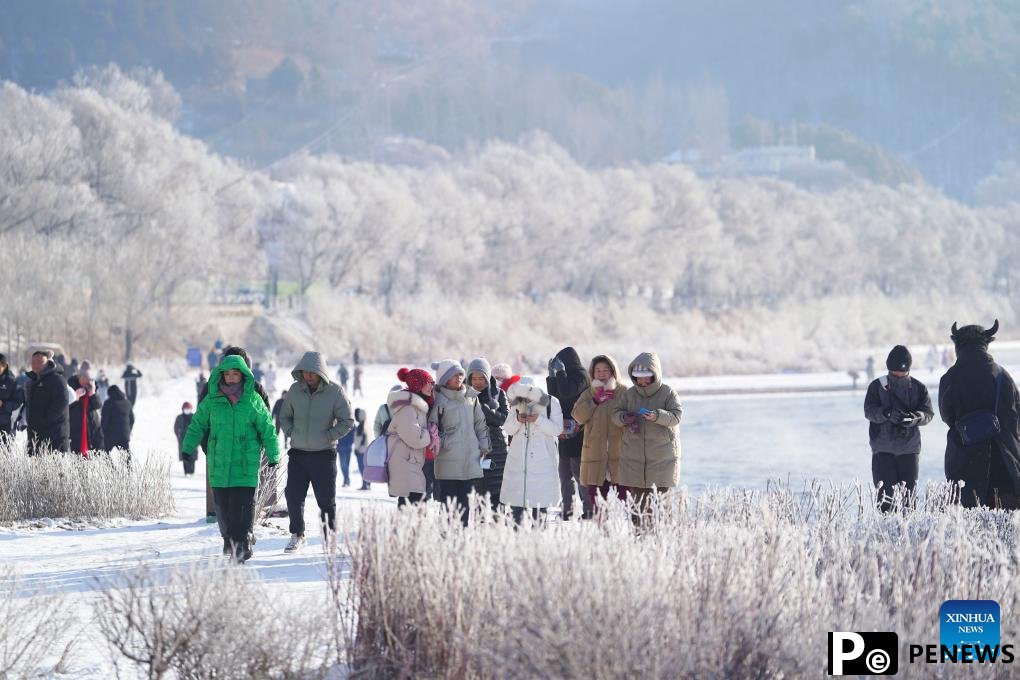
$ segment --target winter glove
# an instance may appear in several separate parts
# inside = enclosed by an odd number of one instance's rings
[[[275,462],[271,461],[267,461],[267,468],[276,468],[278,465],[278,461]]]
[[[429,448],[431,449],[433,454],[438,454],[441,449],[441,438],[436,423],[428,423],[428,432],[430,436],[430,444]]]
[[[898,410],[894,410],[892,416],[892,421],[901,426],[908,427],[911,423],[911,413]]]
[[[889,421],[893,421],[893,410],[891,409],[885,409],[882,414],[885,419]]]
[[[637,434],[641,428],[636,414],[628,412],[624,414],[623,419],[625,425],[630,433]]]
[[[914,427],[918,425],[924,416],[919,412],[909,412],[904,414],[900,424],[905,427]]]
[[[549,376],[554,378],[556,374],[565,372],[565,364],[557,357],[555,357],[549,361],[548,366]]]

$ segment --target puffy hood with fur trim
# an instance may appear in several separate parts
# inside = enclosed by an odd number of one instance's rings
[[[612,356],[603,354],[595,356],[591,361],[589,367],[589,376],[593,386],[595,383],[594,371],[597,363],[607,363],[610,367],[615,381],[615,385],[608,385],[607,388],[611,389],[618,387],[625,390],[627,386],[626,376],[622,375],[616,361]]]
[[[510,403],[512,405],[519,400],[532,404],[539,404],[543,406],[547,405],[550,399],[549,395],[533,382],[532,378],[523,378],[509,386],[507,396]]]
[[[419,411],[427,414],[429,410],[429,405],[421,396],[405,389],[388,392],[387,399],[387,404],[392,414],[399,408],[410,405]]]

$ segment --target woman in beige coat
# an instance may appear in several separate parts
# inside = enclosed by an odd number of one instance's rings
[[[619,483],[626,486],[641,506],[646,506],[648,496],[654,489],[660,492],[673,487],[678,481],[681,452],[679,431],[682,409],[678,396],[672,388],[662,382],[661,362],[655,353],[642,353],[628,366],[628,374],[634,382],[614,408],[613,422],[623,429]]]
[[[585,435],[583,444],[580,467],[581,483],[589,489],[589,501],[592,508],[596,507],[596,496],[607,497],[611,487],[615,487],[621,499],[626,497],[626,488],[619,483],[623,429],[613,422],[613,415],[616,405],[623,401],[626,391],[617,364],[613,358],[607,355],[599,355],[592,359],[589,369],[591,384],[580,396],[575,404],[572,414],[573,419],[584,426]]]
[[[389,477],[388,488],[390,497],[398,497],[398,505],[421,502],[426,490],[426,479],[423,469],[426,458],[426,449],[438,444],[438,432],[428,424],[428,413],[432,403],[435,385],[430,374],[422,369],[402,369],[397,372],[398,379],[407,385],[407,389],[391,391],[386,398],[391,417],[386,432],[389,457],[387,465]]]

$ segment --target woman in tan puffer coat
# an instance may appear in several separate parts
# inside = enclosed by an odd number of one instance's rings
[[[642,353],[628,366],[628,374],[634,382],[614,408],[613,422],[623,429],[619,483],[627,487],[640,505],[644,506],[652,489],[661,492],[674,486],[678,482],[681,449],[678,431],[682,413],[681,403],[675,391],[662,382],[661,362],[655,353]]]
[[[428,417],[435,386],[431,375],[426,370],[401,368],[397,375],[401,381],[407,384],[407,389],[392,391],[387,394],[387,405],[391,416],[386,432],[388,443],[389,459],[387,464],[389,477],[388,488],[390,497],[399,497],[398,505],[421,502],[426,490],[426,479],[423,469],[426,458],[426,449],[433,445],[438,438],[434,428],[429,428]]]
[[[575,404],[572,414],[573,419],[584,426],[585,436],[582,451],[580,467],[581,483],[588,488],[591,507],[595,507],[596,494],[606,499],[611,487],[615,487],[620,498],[625,498],[626,488],[620,485],[620,460],[623,431],[612,419],[616,405],[623,401],[626,391],[617,364],[613,358],[607,355],[599,355],[592,359],[589,369],[591,384],[580,396]]]

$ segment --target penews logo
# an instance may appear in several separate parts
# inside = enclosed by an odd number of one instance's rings
[[[838,631],[828,633],[828,675],[895,675],[898,670],[898,638],[895,632],[852,632]]]

